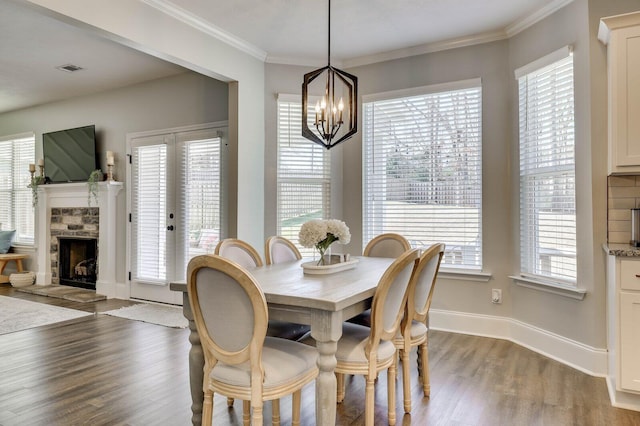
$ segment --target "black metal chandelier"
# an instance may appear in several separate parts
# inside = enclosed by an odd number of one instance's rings
[[[348,139],[357,132],[357,77],[330,65],[331,15],[331,0],[328,0],[328,65],[324,67],[305,74],[302,86],[302,136],[329,149]],[[315,118],[309,117],[308,110],[309,96],[318,96],[315,106]],[[316,93],[310,95],[311,90]],[[318,78],[315,85],[312,83]]]

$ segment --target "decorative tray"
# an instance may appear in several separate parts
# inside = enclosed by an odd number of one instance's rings
[[[318,260],[302,263],[303,272],[306,274],[314,274],[318,275],[325,274],[331,274],[346,270],[355,268],[357,263],[358,263],[358,259],[354,259],[339,263],[332,263],[328,265],[317,265]]]

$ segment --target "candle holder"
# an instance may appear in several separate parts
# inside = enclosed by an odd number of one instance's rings
[[[115,182],[115,179],[113,173],[113,165],[111,164],[107,164],[107,181],[110,182]]]
[[[30,170],[30,182],[33,182],[34,180],[35,170]]]
[[[39,165],[40,175],[40,177],[44,178],[44,165]]]

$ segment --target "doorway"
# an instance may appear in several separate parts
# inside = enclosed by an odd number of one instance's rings
[[[224,224],[223,209],[225,193],[223,186],[224,178],[226,124],[210,124],[206,125],[134,134],[127,137],[129,158],[128,177],[131,187],[128,193],[128,265],[131,298],[182,305],[182,294],[169,289],[170,282],[186,280],[186,268],[190,259],[199,254],[212,253],[223,232]]]

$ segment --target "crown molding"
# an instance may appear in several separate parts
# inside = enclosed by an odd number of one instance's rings
[[[531,14],[513,23],[505,28],[506,33],[509,38],[516,35],[564,7],[575,0],[554,0]]]
[[[420,55],[507,39],[521,32],[574,1],[575,0],[555,0],[528,16],[507,26],[503,29],[470,36],[389,51],[377,54],[361,56],[356,58],[333,61],[337,67],[349,68],[408,57]],[[219,28],[198,16],[174,4],[168,0],[140,0],[145,4],[219,40],[266,63],[310,67],[320,67],[326,63],[311,58],[269,56],[267,52]]]
[[[275,56],[267,55],[265,62],[270,64],[287,65],[309,67],[318,68],[323,67],[327,65],[327,60],[325,59],[310,58],[290,57],[285,56],[279,57]],[[345,62],[339,59],[331,58],[331,65],[340,68],[344,67]]]
[[[223,30],[198,16],[166,0],[141,0],[142,2],[159,11],[223,42],[264,62],[268,54],[261,49],[239,38],[228,32]]]
[[[385,52],[378,54],[359,57],[343,61],[345,69],[380,62],[398,59],[457,48],[486,43],[501,40],[508,38],[507,34],[501,30],[490,32],[433,43]]]

